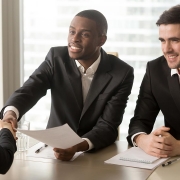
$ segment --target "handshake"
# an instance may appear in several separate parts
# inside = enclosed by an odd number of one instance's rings
[[[0,120],[0,130],[4,128],[6,128],[10,130],[15,140],[17,140],[16,133],[17,130],[13,127],[13,125],[11,121],[10,122],[6,122],[2,120]]]

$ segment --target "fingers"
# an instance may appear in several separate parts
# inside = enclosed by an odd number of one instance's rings
[[[167,137],[162,137],[164,136],[160,137],[153,134],[155,133],[152,133],[148,135],[142,134],[140,137],[139,135],[138,146],[142,149],[148,154],[153,155],[151,156],[162,157],[167,157],[172,153],[173,147],[167,143],[164,142],[168,141]]]
[[[52,149],[54,150],[54,154],[56,158],[63,161],[67,161],[71,160],[75,153],[72,149],[73,148],[64,149],[56,148]]]
[[[159,150],[162,150],[168,153],[168,151],[172,151],[173,149],[173,148],[168,142],[166,143],[167,140],[163,138],[160,139],[159,137],[159,139],[162,141],[157,141],[155,140],[153,144],[153,147]]]
[[[8,122],[0,121],[0,128],[5,128],[9,129],[14,137],[15,141],[16,139],[16,134],[12,127],[12,123],[10,122]]]
[[[15,129],[17,128],[17,118],[15,112],[14,112],[10,110],[8,111],[4,114],[3,120],[2,118],[3,122],[8,122],[8,123],[12,122],[12,126],[14,130]]]
[[[138,146],[142,149],[148,154],[152,155],[153,156],[165,158],[163,157],[169,157],[175,155],[180,154],[179,152],[176,147],[180,147],[177,145],[179,141],[176,140],[169,132],[170,128],[166,127],[161,127],[157,129],[150,134],[146,135],[145,134],[139,135],[136,139],[136,144],[138,141]],[[178,151],[178,153],[176,152]]]
[[[54,150],[54,154],[57,159],[62,160],[63,160],[65,155],[65,151],[63,149],[57,148],[52,149]]]
[[[166,133],[171,129],[169,127],[165,127],[163,126],[159,128],[152,132],[154,135],[159,136],[166,135]]]
[[[172,151],[172,147],[167,145],[162,144],[158,142],[155,142],[154,140],[154,142],[150,144],[147,148],[144,148],[145,152],[148,154],[149,154],[153,156],[160,157],[168,157],[169,155],[169,153],[170,155]]]
[[[161,153],[156,150],[158,149],[155,149],[150,152],[148,154],[153,156],[161,158],[165,158],[169,156],[167,154],[163,154],[161,151]]]
[[[58,148],[53,148],[54,151],[58,153],[63,152],[65,150]]]
[[[12,127],[14,130],[17,129],[17,119],[13,118],[10,118],[6,119],[1,120],[4,122],[11,123]]]
[[[169,132],[162,131],[161,134],[162,134],[161,136],[157,136],[153,134],[154,137],[153,138],[152,144],[151,145],[152,149],[151,149],[153,153],[154,154],[158,157],[166,157],[170,156],[171,152],[172,154],[173,148],[171,141],[173,140],[171,140],[171,136]]]
[[[10,123],[12,127],[14,132],[17,132],[17,128],[14,128],[14,124],[11,120],[9,123]]]
[[[162,136],[158,136],[154,135],[153,146],[158,149],[168,151],[172,151],[173,149],[171,141],[171,136],[168,132],[164,132],[163,134],[162,132]]]
[[[171,154],[173,150],[172,146],[166,145],[160,143],[156,143],[158,144],[154,146],[153,151],[156,155],[157,154],[158,157],[167,157]]]

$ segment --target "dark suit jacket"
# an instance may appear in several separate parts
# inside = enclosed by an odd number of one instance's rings
[[[0,131],[0,174],[5,174],[9,169],[12,163],[14,158],[14,154],[16,150],[16,143],[14,138],[9,129],[8,129],[5,128]]]
[[[136,133],[141,132],[146,132],[148,135],[152,131],[154,123],[159,112],[161,110],[164,116],[165,126],[170,127],[170,132],[176,139],[180,139],[180,86],[179,82],[178,75],[171,76],[171,70],[168,66],[165,58],[162,56],[154,60],[147,63],[147,67],[145,75],[141,85],[139,94],[135,111],[134,117],[131,119],[129,127],[129,135],[127,139],[131,146],[132,145],[131,140],[131,136]]]
[[[122,120],[128,97],[131,91],[133,80],[133,68],[113,55],[107,55],[101,48],[101,60],[98,68],[95,74],[84,105],[83,103],[81,79],[81,75],[76,65],[74,60],[69,57],[68,50],[66,46],[64,47],[55,47],[51,48],[45,60],[35,71],[20,89],[19,89],[10,97],[5,106],[10,105],[14,106],[20,111],[20,117],[28,111],[40,98],[46,94],[47,89],[51,89],[51,107],[49,120],[47,126],[49,128],[62,125],[66,123],[80,136],[88,139],[93,143],[95,148],[98,149],[106,146],[112,143],[116,140],[118,133],[117,129]]]

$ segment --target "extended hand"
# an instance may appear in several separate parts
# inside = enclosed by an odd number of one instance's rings
[[[0,121],[0,130],[2,128],[6,128],[10,130],[15,140],[16,140],[16,134],[12,127],[12,123],[4,122],[1,120]]]
[[[17,121],[16,114],[12,111],[7,111],[4,116],[2,120],[4,122],[11,123],[14,131],[17,131],[14,129],[17,129]]]

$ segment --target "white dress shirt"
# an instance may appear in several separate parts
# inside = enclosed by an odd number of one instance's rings
[[[139,135],[140,134],[147,134],[144,132],[140,132],[135,134],[131,137],[132,144],[135,146],[137,146],[135,142],[134,141],[135,136]],[[175,75],[173,74],[178,74],[179,80],[179,84],[180,82],[180,75],[177,69],[171,69],[171,76]]]
[[[76,59],[75,61],[78,68],[81,74],[82,87],[83,95],[83,102],[85,102],[89,89],[95,73],[99,65],[101,56],[101,54],[96,61],[85,71],[85,69]]]
[[[81,74],[82,87],[83,97],[83,102],[85,102],[89,89],[95,73],[99,65],[101,57],[101,54],[100,54],[96,61],[85,71],[85,69],[76,59],[75,61],[78,68]],[[19,118],[19,113],[18,109],[13,106],[7,106],[4,110],[4,115],[7,111],[11,110],[15,112],[17,119]],[[92,149],[94,146],[90,140],[86,138],[81,138],[85,140],[86,140],[89,146],[89,149],[88,150]]]
[[[97,60],[85,71],[85,69],[76,59],[75,61],[78,68],[81,74],[82,87],[83,97],[83,103],[85,102],[89,89],[95,73],[99,65],[101,57],[101,54],[100,54]],[[86,138],[82,138],[87,141],[89,145],[89,149],[88,150],[92,149],[94,146],[90,140]]]

